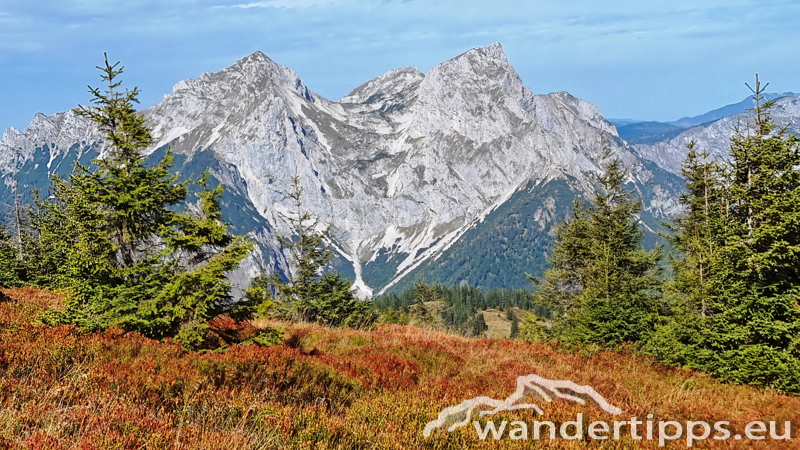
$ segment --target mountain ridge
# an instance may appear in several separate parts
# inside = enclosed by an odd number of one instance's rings
[[[747,132],[748,127],[753,123],[753,115],[752,110],[724,117],[712,122],[687,129],[667,140],[648,144],[635,144],[634,147],[639,155],[654,162],[664,169],[674,173],[680,173],[682,163],[686,153],[685,147],[690,141],[695,141],[700,149],[708,150],[712,157],[721,159],[726,156],[730,145],[730,141],[739,127],[742,132]],[[769,111],[770,116],[778,127],[785,127],[791,132],[800,132],[800,95],[786,96],[776,99],[774,105]]]
[[[726,105],[703,114],[691,117],[684,117],[675,121],[666,123],[684,128],[689,128],[709,123],[728,116],[745,112],[755,105],[755,100],[753,95],[747,97],[743,100],[737,103]],[[799,95],[792,92],[785,92],[783,93],[767,93],[763,94],[765,100],[777,100],[784,97],[794,96]]]
[[[142,111],[157,141],[147,152],[163,152],[167,146],[183,158],[179,171],[204,151],[214,177],[240,194],[229,207],[255,211],[250,232],[259,243],[260,252],[245,265],[251,277],[259,266],[284,272],[289,270],[288,257],[276,242],[275,235],[289,236],[293,232],[283,217],[291,208],[286,198],[292,176],[300,176],[305,206],[332,227],[331,241],[342,264],[349,262],[356,285],[364,297],[388,287],[433,258],[442,258],[453,244],[526,185],[566,179],[577,197],[593,191],[595,173],[600,169],[601,141],[631,169],[630,182],[644,193],[644,185],[665,174],[656,173],[620,139],[616,131],[595,106],[565,93],[533,94],[509,62],[499,42],[469,50],[435,66],[424,74],[413,68],[394,69],[359,86],[339,101],[331,101],[311,91],[296,73],[259,52],[243,57],[225,70],[178,82],[161,102]],[[3,175],[6,200],[15,190],[45,185],[52,165],[99,154],[102,139],[92,125],[68,112],[50,122],[38,117],[22,132],[6,131],[0,145],[0,171]],[[664,219],[678,210],[676,194],[669,181],[664,188],[671,193],[644,199],[650,214]],[[370,273],[386,272],[377,284],[370,285],[361,278],[364,270]],[[546,222],[547,230],[565,211],[557,211]],[[239,282],[244,285],[248,274],[241,274]],[[541,245],[530,251],[543,252]]]

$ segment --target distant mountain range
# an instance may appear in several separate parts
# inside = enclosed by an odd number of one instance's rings
[[[293,233],[283,215],[291,206],[287,196],[293,175],[300,176],[306,207],[332,227],[331,246],[337,251],[333,266],[354,281],[363,296],[403,287],[423,276],[427,281],[495,287],[530,287],[524,272],[540,274],[545,265],[554,225],[569,213],[573,201],[593,193],[604,141],[630,171],[629,186],[639,192],[645,205],[641,217],[649,246],[656,242],[661,222],[677,214],[683,182],[678,175],[685,131],[673,136],[674,129],[644,123],[628,130],[641,136],[666,135],[657,145],[631,142],[592,105],[565,93],[533,94],[509,63],[499,42],[467,51],[422,73],[412,66],[393,70],[361,85],[339,101],[328,100],[311,91],[294,72],[257,51],[222,71],[179,82],[162,102],[143,111],[157,141],[149,150],[155,160],[169,147],[176,153],[176,167],[184,177],[209,169],[215,180],[226,186],[222,212],[238,233],[249,233],[260,245],[232,277],[241,289],[258,270],[288,272],[288,254],[275,237]],[[68,111],[50,116],[36,115],[26,130],[7,129],[0,143],[0,202],[9,205],[17,193],[29,197],[32,187],[47,188],[51,174],[68,175],[75,160],[86,162],[100,154],[104,144],[94,125]],[[697,136],[712,128],[693,127]]]
[[[751,108],[755,106],[755,100],[753,96],[750,96],[738,103],[727,105],[704,114],[693,117],[685,117],[668,124],[683,128],[689,128],[705,124],[733,115],[747,112]],[[799,95],[791,92],[783,93],[769,93],[763,94],[766,100],[776,100],[785,97],[793,97]]]
[[[638,143],[632,145],[637,154],[644,158],[654,162],[660,167],[673,173],[679,174],[681,170],[681,165],[686,153],[686,144],[694,140],[699,147],[707,150],[713,155],[719,158],[724,158],[727,154],[731,138],[734,134],[737,127],[746,133],[748,124],[752,124],[753,116],[751,111],[746,111],[724,117],[709,123],[685,129],[673,136],[650,143]],[[800,95],[778,97],[770,111],[771,118],[780,127],[785,127],[791,132],[800,133]]]
[[[755,98],[751,95],[740,102],[728,105],[694,117],[685,117],[675,121],[669,122],[643,121],[632,119],[609,119],[617,128],[619,136],[631,144],[653,144],[671,139],[677,136],[687,129],[711,123],[729,116],[745,113],[751,108],[755,106]],[[791,92],[763,94],[766,100],[776,100],[788,97],[795,97],[799,95]]]

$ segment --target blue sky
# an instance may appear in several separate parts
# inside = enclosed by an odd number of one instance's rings
[[[472,47],[501,42],[510,61],[534,93],[565,91],[598,105],[606,117],[669,120],[702,113],[742,99],[749,93],[743,83],[751,81],[757,71],[770,85],[770,91],[800,91],[800,2],[794,0],[625,1],[621,0],[472,1],[392,0],[154,0],[119,2],[92,0],[0,0],[0,131],[11,125],[22,129],[36,112],[51,114],[87,102],[86,84],[100,84],[95,67],[102,62],[103,51],[126,66],[125,80],[142,88],[142,108],[158,102],[178,80],[221,69],[257,49],[298,73],[312,90],[330,99],[338,99],[363,82],[393,68],[414,65],[423,71]]]

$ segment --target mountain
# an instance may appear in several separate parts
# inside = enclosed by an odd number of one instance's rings
[[[704,114],[692,117],[685,117],[676,121],[670,122],[645,121],[630,119],[609,119],[609,122],[616,126],[619,136],[630,144],[655,144],[662,141],[670,140],[680,134],[686,129],[709,124],[722,118],[746,112],[756,104],[753,96],[749,96],[739,103],[727,105]],[[766,100],[776,100],[786,97],[792,97],[798,95],[790,92],[783,93],[769,93],[763,94]]]
[[[659,142],[648,144],[638,144],[634,145],[636,152],[642,157],[652,161],[663,169],[676,174],[680,173],[682,161],[686,154],[686,144],[693,140],[698,144],[699,148],[706,149],[713,155],[719,158],[726,157],[730,144],[730,140],[738,126],[745,133],[748,125],[753,123],[753,114],[750,110],[725,117],[710,123],[690,128],[683,131],[675,137]],[[800,132],[800,95],[779,97],[770,111],[770,115],[775,123],[780,127],[786,127],[793,132]]]
[[[746,112],[755,105],[754,97],[751,95],[740,102],[722,107],[698,116],[690,117],[685,117],[673,122],[668,123],[681,128],[690,128],[718,120],[725,117]],[[784,93],[769,93],[763,94],[766,100],[776,100],[785,97],[797,96],[798,95],[789,91]]]
[[[465,282],[490,287],[516,287],[528,284],[523,272],[540,273],[554,224],[568,213],[572,200],[592,193],[602,151],[601,141],[630,168],[630,182],[643,196],[645,208],[642,218],[652,236],[662,220],[677,212],[681,179],[633,152],[594,106],[563,92],[544,95],[533,94],[509,63],[499,42],[467,51],[422,73],[413,66],[394,70],[361,85],[339,101],[328,100],[311,91],[294,72],[257,51],[222,71],[179,82],[161,102],[143,111],[157,141],[149,150],[156,159],[169,147],[177,154],[176,167],[185,177],[208,168],[215,179],[226,186],[223,214],[239,233],[249,232],[261,245],[234,277],[240,287],[260,268],[287,273],[287,257],[274,236],[292,234],[284,216],[291,206],[286,196],[292,176],[300,176],[305,206],[332,227],[331,244],[336,251],[335,266],[349,276],[364,295],[397,287],[421,275],[429,281]],[[73,160],[87,161],[102,154],[102,141],[94,126],[68,111],[48,117],[38,114],[24,131],[8,129],[0,142],[0,200],[12,205],[14,193],[29,194],[31,187],[46,187],[50,174],[68,174]]]

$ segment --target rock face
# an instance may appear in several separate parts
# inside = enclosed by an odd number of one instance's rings
[[[393,70],[360,86],[339,101],[330,101],[310,91],[296,74],[257,51],[219,72],[179,82],[163,101],[143,112],[158,142],[149,150],[158,154],[168,146],[181,157],[178,168],[185,174],[206,168],[232,192],[226,203],[229,219],[240,232],[252,232],[262,247],[237,277],[243,280],[254,272],[258,258],[267,269],[288,270],[286,258],[273,236],[292,234],[283,216],[291,207],[286,196],[292,176],[299,175],[304,192],[304,205],[332,227],[332,243],[364,296],[385,289],[434,260],[447,260],[449,251],[468,231],[477,229],[508,200],[558,181],[573,199],[592,191],[602,152],[601,141],[630,168],[632,184],[641,192],[652,227],[678,210],[679,179],[650,162],[665,158],[659,150],[632,152],[595,106],[564,93],[533,95],[509,63],[499,42],[472,49],[423,73],[412,67]],[[5,195],[44,183],[51,173],[62,173],[68,160],[95,157],[103,146],[94,127],[70,112],[48,117],[37,115],[24,132],[8,129],[0,143],[0,171],[5,183]],[[542,199],[533,226],[546,231],[567,212],[558,210],[555,196]],[[520,274],[537,269],[520,267]],[[658,164],[670,171],[671,164]]]

